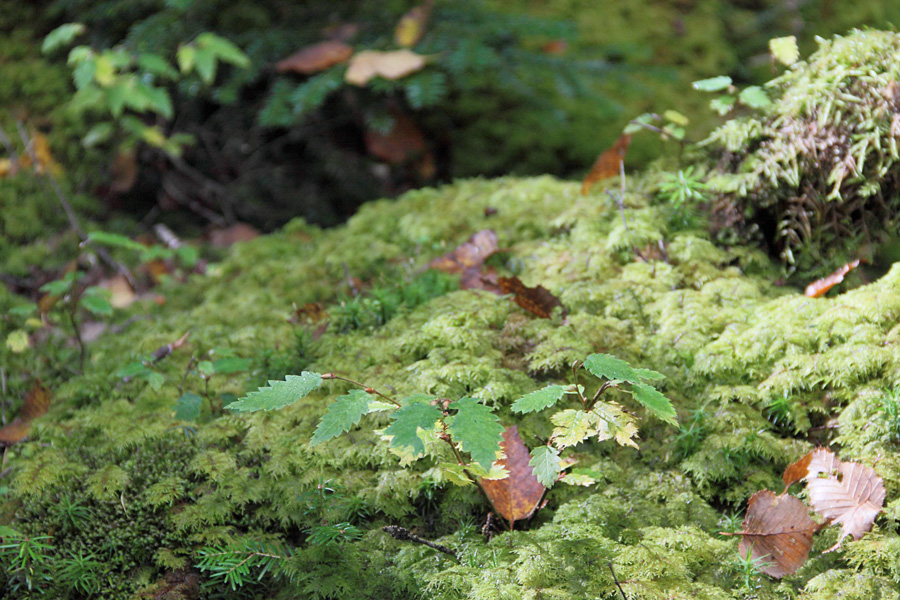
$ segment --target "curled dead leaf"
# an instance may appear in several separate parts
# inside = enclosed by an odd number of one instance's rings
[[[857,259],[844,265],[833,273],[826,277],[815,281],[807,286],[805,290],[805,296],[814,298],[823,296],[834,286],[842,282],[847,273],[858,266],[861,261]]]
[[[276,63],[276,70],[281,73],[290,72],[309,75],[320,72],[333,66],[347,61],[353,55],[353,47],[339,40],[327,40],[303,48],[284,59]]]

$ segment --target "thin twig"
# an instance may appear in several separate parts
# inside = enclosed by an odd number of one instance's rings
[[[392,403],[399,408],[402,404],[390,397],[364,384],[332,373],[325,373],[321,377],[326,380],[333,380],[335,379],[344,381],[363,388],[368,393],[377,395]]]
[[[590,409],[594,406],[603,392],[611,387],[617,387],[616,383],[610,380],[603,383],[593,397],[590,404]]]
[[[608,566],[614,580],[614,581],[622,596],[623,600],[628,600],[619,582],[613,569],[612,561],[608,561]]]
[[[455,551],[447,547],[425,539],[414,534],[407,529],[403,527],[392,525],[382,526],[382,530],[389,534],[395,539],[402,541],[410,541],[424,545],[443,553],[450,555],[459,563],[459,559]]]
[[[79,349],[79,368],[83,373],[86,351],[85,346],[78,323],[75,317],[75,312],[77,308],[77,303],[74,301],[69,307],[68,314]]]
[[[6,393],[7,389],[5,369],[4,367],[0,367],[0,420],[1,418],[3,427],[7,424],[5,408],[6,410]]]

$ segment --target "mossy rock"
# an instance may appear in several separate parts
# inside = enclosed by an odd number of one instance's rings
[[[170,282],[157,289],[168,301],[129,309],[152,316],[94,342],[83,374],[65,373],[47,381],[56,395],[49,414],[33,424],[30,441],[9,448],[1,520],[27,536],[48,536],[46,555],[34,572],[55,574],[28,592],[19,573],[5,566],[0,582],[13,597],[120,598],[143,592],[153,596],[181,577],[180,597],[198,597],[186,579],[200,578],[203,597],[426,598],[614,598],[620,586],[632,598],[833,598],[836,590],[863,599],[878,590],[889,599],[900,582],[900,499],[900,325],[900,264],[876,281],[819,299],[775,282],[780,268],[758,249],[716,246],[703,225],[687,230],[676,208],[657,200],[658,171],[629,177],[620,210],[613,181],[582,197],[578,185],[549,178],[469,180],[367,205],[343,227],[324,231],[297,220],[273,234],[232,248],[227,258],[185,283]],[[456,487],[438,465],[456,460],[442,444],[427,443],[424,459],[410,463],[389,450],[380,433],[389,420],[376,414],[342,437],[314,447],[308,444],[321,414],[348,386],[332,383],[283,410],[232,416],[220,406],[257,386],[305,370],[337,373],[401,396],[421,391],[451,398],[470,395],[496,407],[503,424],[516,424],[529,445],[551,433],[546,413],[519,417],[507,409],[516,398],[552,382],[567,382],[571,363],[601,351],[667,375],[664,391],[678,410],[679,429],[655,420],[623,393],[611,393],[640,420],[640,450],[592,441],[574,448],[580,465],[599,474],[593,487],[556,485],[545,508],[518,531],[499,533],[486,543],[480,531],[488,508],[472,486]],[[834,443],[843,458],[875,465],[887,489],[887,505],[871,533],[838,552],[820,554],[837,540],[832,529],[819,536],[810,559],[797,573],[778,582],[740,564],[734,540],[718,536],[759,488],[780,489],[783,468],[819,443]],[[506,255],[496,267],[548,288],[569,312],[541,320],[504,298],[477,290],[452,289],[423,275],[428,263],[484,228],[494,230]],[[236,592],[210,567],[224,547],[279,555],[262,578],[256,566]],[[153,366],[162,379],[123,378],[118,370],[191,331],[189,342]],[[460,562],[426,547],[396,542],[379,528],[398,523],[457,551]],[[198,363],[231,353],[249,360],[248,370],[207,376]],[[325,331],[298,323],[295,306],[321,302],[333,320]],[[17,367],[16,386],[43,360],[34,347],[15,355],[5,347],[0,358]],[[177,399],[187,392],[203,398],[199,414],[189,422],[175,417]],[[385,289],[414,288],[416,300],[385,308]],[[98,580],[85,592],[89,576],[74,569],[87,556]],[[21,325],[11,318],[0,323],[2,337]],[[361,301],[350,294],[368,284]]]

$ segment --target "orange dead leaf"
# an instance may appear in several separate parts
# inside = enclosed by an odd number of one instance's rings
[[[808,470],[813,453],[811,452],[802,458],[788,466],[783,475],[783,480],[785,484],[785,493],[790,486],[806,478],[808,474]]]
[[[546,489],[536,478],[529,463],[530,457],[529,451],[521,439],[516,426],[511,426],[504,431],[501,447],[506,456],[497,463],[507,470],[509,474],[506,478],[497,480],[481,478],[481,485],[497,512],[510,523],[531,517],[537,509]]]
[[[281,73],[292,72],[307,75],[317,73],[348,60],[353,55],[353,47],[338,40],[328,40],[305,47],[286,58],[276,63],[276,70]]]
[[[394,38],[396,45],[404,47],[411,47],[419,41],[424,33],[426,24],[432,7],[432,0],[428,0],[423,4],[412,9],[401,18],[396,27],[394,33]]]
[[[585,196],[596,182],[620,174],[621,165],[624,161],[630,142],[631,136],[627,134],[622,134],[616,141],[613,146],[602,153],[598,158],[584,179],[581,192]]]
[[[352,85],[363,86],[374,77],[379,76],[391,80],[399,79],[420,70],[425,66],[426,58],[407,49],[403,49],[389,52],[373,51],[368,50],[357,53],[351,59],[344,79]]]
[[[817,513],[834,523],[840,523],[842,527],[841,537],[836,544],[824,552],[829,552],[838,548],[847,535],[859,540],[871,528],[877,515],[881,512],[886,494],[882,479],[872,468],[853,462],[841,462],[829,449],[819,448],[812,453],[807,479],[810,502]]]
[[[51,394],[38,378],[26,395],[22,408],[15,419],[0,429],[0,444],[11,445],[23,441],[30,433],[31,421],[47,412],[51,399]]]
[[[393,164],[403,164],[412,157],[424,155],[427,150],[425,136],[414,120],[404,113],[396,112],[392,115],[394,122],[392,129],[387,134],[368,129],[365,133],[365,142],[368,152],[373,156],[383,161]]]
[[[778,578],[794,573],[806,560],[812,545],[812,538],[819,525],[810,518],[807,507],[796,497],[784,494],[777,496],[772,491],[764,490],[755,494],[750,498],[746,516],[742,525],[742,531],[734,534],[724,533],[722,535],[742,535],[739,550],[742,556],[747,557],[748,553],[753,560],[762,559],[763,565],[761,571],[773,577]]]
[[[543,286],[529,287],[525,285],[516,277],[507,278],[502,276],[497,278],[497,283],[504,294],[514,294],[513,301],[529,312],[543,318],[551,318],[554,307],[563,307],[559,299]]]
[[[843,281],[846,274],[854,268],[858,267],[860,262],[858,259],[845,264],[833,273],[826,277],[818,280],[808,285],[805,291],[805,296],[814,298],[823,296],[833,287]]]

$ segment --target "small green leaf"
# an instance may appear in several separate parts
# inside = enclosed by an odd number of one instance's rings
[[[76,273],[67,273],[65,276],[58,280],[49,282],[40,287],[40,291],[42,291],[53,296],[60,296],[67,292],[71,289],[76,278]]]
[[[247,359],[232,357],[218,359],[212,362],[213,369],[216,374],[232,374],[247,371],[250,365],[250,361]]]
[[[138,251],[146,250],[146,246],[127,237],[119,234],[100,231],[93,231],[88,234],[88,240],[95,243],[113,247],[118,247]]]
[[[648,369],[635,369],[626,362],[608,354],[592,354],[584,361],[584,367],[595,376],[613,381],[624,381],[630,383],[639,383],[645,379],[657,380],[664,379],[664,375]]]
[[[196,48],[190,44],[189,44],[179,46],[179,47],[176,53],[176,59],[182,74],[186,74],[193,70],[195,64],[196,52]]]
[[[162,374],[155,372],[151,372],[147,377],[147,381],[150,386],[154,391],[158,391],[163,386],[165,382],[165,378]]]
[[[208,49],[198,48],[194,56],[196,70],[203,82],[208,85],[212,84],[215,79],[217,68],[216,56],[214,52]]]
[[[602,474],[589,469],[574,469],[573,471],[565,475],[560,481],[568,485],[587,486],[593,485],[602,478]]]
[[[436,422],[441,418],[442,414],[438,408],[427,403],[417,402],[399,408],[392,416],[393,421],[391,425],[385,429],[385,434],[393,436],[390,445],[395,448],[411,448],[414,457],[418,457],[424,450],[424,444],[417,434],[418,429],[431,430]]]
[[[491,408],[483,404],[474,398],[463,398],[458,401],[451,403],[448,407],[457,411],[449,425],[449,432],[454,442],[459,443],[464,451],[468,452],[477,463],[488,472],[496,459],[503,437],[504,428],[499,422],[499,418],[493,412]]]
[[[796,62],[799,58],[799,49],[797,44],[797,40],[795,36],[787,36],[769,40],[769,49],[774,58],[783,64],[790,66]]]
[[[761,87],[757,86],[749,86],[740,93],[739,98],[742,103],[751,108],[757,109],[764,108],[771,105],[771,101]]]
[[[532,467],[534,475],[542,485],[548,488],[554,484],[560,471],[560,462],[559,450],[550,446],[542,445],[535,448],[531,451],[531,459],[528,464]]]
[[[49,33],[45,38],[42,44],[41,50],[43,54],[48,54],[63,46],[71,43],[74,38],[84,33],[86,29],[84,25],[80,23],[68,23],[60,26]]]
[[[664,118],[678,126],[684,127],[689,124],[689,118],[679,112],[672,110],[666,110],[663,114]]]
[[[398,407],[393,404],[387,402],[376,400],[369,400],[367,415],[376,412],[382,412],[388,410],[393,410]]]
[[[217,372],[213,363],[207,360],[203,360],[198,363],[198,369],[204,376],[209,377],[213,376]]]
[[[730,112],[737,100],[736,96],[727,95],[716,98],[710,101],[710,108],[720,116],[724,116]]]
[[[73,70],[73,81],[77,90],[85,88],[93,82],[96,71],[96,63],[93,57],[90,57],[78,63]]]
[[[657,390],[649,385],[638,383],[632,385],[632,393],[634,398],[644,406],[653,414],[660,419],[673,425],[677,426],[677,414],[669,399]]]
[[[151,74],[170,79],[177,79],[178,73],[171,65],[168,61],[161,56],[151,53],[140,53],[137,57],[137,64],[139,68]]]
[[[11,315],[20,317],[24,316],[28,316],[36,311],[38,307],[36,303],[29,302],[24,304],[23,304],[12,307],[8,312]]]
[[[600,426],[600,418],[596,413],[573,409],[566,409],[551,416],[551,421],[555,426],[552,435],[552,442],[560,449],[576,445],[585,439],[597,433]]]
[[[245,68],[250,66],[250,59],[233,43],[227,39],[208,32],[204,32],[197,36],[195,43],[199,48],[208,49],[217,57],[224,62],[232,64],[238,67]]]
[[[224,407],[235,412],[251,412],[261,410],[268,410],[279,409],[290,405],[309,394],[321,385],[322,379],[320,374],[313,372],[303,372],[300,376],[288,375],[284,381],[269,381],[269,386],[261,388]]]
[[[148,369],[144,363],[139,361],[131,363],[119,369],[115,374],[115,378],[122,378],[140,376],[144,376],[152,372]]]
[[[13,331],[7,336],[6,345],[12,352],[17,354],[25,351],[30,345],[30,343],[27,331],[19,329]]]
[[[84,137],[82,140],[82,145],[86,148],[92,148],[107,141],[111,138],[114,131],[112,123],[108,122],[102,122],[92,127]]]
[[[371,395],[362,390],[355,389],[340,397],[328,407],[327,411],[318,425],[315,432],[310,441],[311,446],[327,441],[349,430],[358,424],[362,416],[368,413]]]
[[[175,408],[175,418],[182,421],[195,421],[199,418],[202,405],[202,398],[196,394],[190,393],[185,393],[176,401]]]
[[[102,295],[96,294],[85,294],[80,298],[79,303],[85,309],[96,315],[105,316],[110,316],[113,312],[113,307],[108,299]]]
[[[567,386],[554,384],[523,396],[515,401],[511,407],[512,411],[518,413],[527,413],[534,412],[545,409],[554,405],[561,399],[566,392]]]
[[[693,88],[700,91],[711,92],[721,91],[727,89],[732,83],[732,79],[728,76],[719,76],[711,78],[697,81],[692,83]]]

